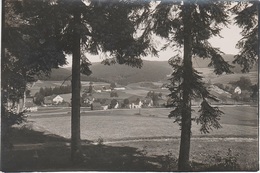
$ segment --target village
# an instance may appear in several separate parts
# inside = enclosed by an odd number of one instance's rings
[[[81,107],[88,108],[92,110],[122,109],[154,108],[165,107],[167,104],[167,100],[169,99],[165,93],[167,90],[163,87],[158,89],[158,91],[164,91],[164,95],[160,92],[154,91],[147,89],[143,94],[137,95],[129,93],[127,92],[133,90],[125,88],[127,87],[117,86],[115,84],[97,85],[93,84],[93,82],[86,82],[84,87],[82,87],[81,98]],[[40,103],[37,104],[37,99],[39,92],[37,92],[33,97],[32,94],[24,95],[24,98],[18,101],[15,106],[18,113],[25,110],[28,112],[36,112],[39,107],[71,107],[71,93],[61,94],[53,94],[46,96],[42,97]],[[50,90],[50,88],[41,89],[41,87],[40,91],[45,90]],[[13,103],[7,103],[11,106],[13,106]],[[31,86],[33,89],[34,84]]]
[[[130,94],[125,94],[126,87],[116,87],[115,85],[105,86],[93,85],[93,82],[89,82],[89,86],[84,89],[81,96],[81,107],[88,107],[92,110],[96,110],[119,109],[119,108],[130,109],[146,108],[153,107],[165,107],[167,101],[167,97],[162,95],[162,93],[158,93],[150,91],[147,94],[147,96],[141,96]],[[45,97],[42,106],[70,106],[71,98],[71,94],[54,95]]]
[[[115,83],[97,83],[84,81],[82,82],[81,101],[81,107],[91,110],[123,109],[157,108],[167,107],[167,104],[170,100],[168,90],[165,84],[155,85],[153,83],[145,82],[133,85],[133,84],[125,86],[119,85]],[[51,87],[42,88],[49,82],[45,81],[36,81],[28,87],[30,92],[24,93],[24,98],[20,99],[19,102],[13,103],[7,103],[10,107],[15,103],[16,111],[19,112],[25,111],[28,112],[37,112],[39,107],[71,107],[71,85],[64,86],[60,86],[60,82],[52,82]],[[212,101],[211,104],[240,104],[241,100],[245,91],[242,92],[241,88],[235,85],[231,87],[224,86],[220,84],[207,84],[213,94],[218,96],[219,101]],[[199,106],[200,101],[202,100],[194,98],[191,102],[193,106]],[[245,101],[252,101],[252,99],[242,98]],[[139,95],[135,94],[139,91]],[[250,94],[246,93],[249,97]]]

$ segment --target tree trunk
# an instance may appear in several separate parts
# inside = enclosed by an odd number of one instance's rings
[[[190,169],[189,158],[190,152],[190,148],[191,126],[191,105],[190,103],[191,85],[190,83],[192,75],[192,63],[191,59],[192,57],[191,52],[192,48],[192,44],[191,27],[190,28],[191,22],[191,8],[189,4],[184,4],[184,14],[183,18],[184,26],[184,57],[183,62],[184,60],[183,87],[183,103],[181,127],[181,138],[179,156],[178,166],[178,170],[183,171],[189,171]]]
[[[260,38],[259,40],[260,34],[260,25],[259,27],[260,23],[260,19],[259,21],[260,15],[260,1],[258,1],[258,68],[260,64],[259,58],[260,60]],[[260,80],[260,75],[259,78]]]
[[[71,126],[71,158],[72,162],[73,162],[77,161],[78,155],[79,157],[81,153],[81,149],[80,128],[80,34],[78,30],[77,26],[79,26],[80,20],[80,14],[76,9],[74,12],[74,31],[73,42],[72,59],[73,57],[72,64],[72,105]]]

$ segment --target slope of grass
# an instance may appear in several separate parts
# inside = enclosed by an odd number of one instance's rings
[[[227,84],[231,82],[234,82],[239,80],[242,76],[250,79],[252,83],[252,84],[256,84],[258,80],[258,72],[256,71],[252,72],[251,72],[243,74],[238,73],[222,75],[216,77],[211,79],[212,84],[216,83]]]
[[[105,141],[110,140],[126,138],[158,137],[163,136],[176,137],[180,136],[179,126],[175,123],[173,123],[174,119],[168,119],[167,117],[171,109],[137,109],[131,110],[128,109],[124,110],[113,110],[81,113],[81,132],[82,139],[96,140],[101,136]],[[236,136],[244,137],[251,136],[257,136],[258,127],[257,126],[257,107],[225,107],[220,109],[226,113],[222,116],[221,121],[222,129],[214,130],[206,136]],[[50,115],[42,116],[39,118],[31,116],[30,120],[34,122],[34,126],[42,128],[52,133],[68,138],[70,138],[70,114],[66,114],[57,116],[52,116],[50,112]],[[193,136],[205,136],[201,134],[199,130],[200,126],[193,122],[192,130]],[[198,116],[195,111],[192,116]],[[198,107],[193,109],[198,110]],[[140,112],[141,115],[136,115]]]

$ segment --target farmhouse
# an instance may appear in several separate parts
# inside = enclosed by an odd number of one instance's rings
[[[129,107],[130,109],[141,108],[143,104],[143,102],[142,102],[140,97],[136,96],[132,96],[128,98],[129,102]]]
[[[66,94],[63,94],[59,95],[63,98],[63,102],[71,103],[72,94],[70,93]]]
[[[111,109],[118,109],[119,107],[119,102],[117,101],[115,105],[112,107],[111,105]]]
[[[56,104],[61,103],[65,100],[59,95],[57,95],[57,96],[53,98],[53,103]]]
[[[83,97],[83,102],[87,104],[92,104],[95,100],[95,98],[91,96],[85,96],[87,97]]]
[[[241,94],[242,91],[241,91],[240,87],[237,86],[234,91],[234,93]]]
[[[52,96],[48,96],[44,97],[44,104],[46,105],[50,105],[62,103],[64,100],[61,96],[57,95],[58,96],[53,95]]]
[[[152,107],[153,105],[153,100],[150,98],[145,98],[143,101],[143,106],[146,107]]]
[[[106,110],[110,107],[107,105],[103,106],[101,106],[103,110]]]

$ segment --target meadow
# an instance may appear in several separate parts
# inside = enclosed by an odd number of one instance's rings
[[[177,171],[176,165],[179,151],[180,135],[179,124],[173,123],[173,119],[166,118],[171,110],[164,108],[140,109],[129,109],[98,111],[90,111],[86,108],[82,108],[81,113],[81,130],[82,146],[83,152],[86,156],[85,161],[73,166],[69,160],[70,154],[70,108],[41,107],[38,112],[32,113],[28,116],[28,121],[19,128],[15,128],[13,132],[12,141],[14,145],[14,149],[3,153],[5,159],[3,161],[5,166],[4,170],[9,171],[67,171],[71,170],[106,171]],[[200,134],[198,125],[193,122],[192,131],[190,160],[193,165],[193,170],[234,170],[233,168],[228,168],[221,165],[229,162],[239,164],[235,170],[258,170],[258,124],[257,107],[247,106],[229,106],[219,108],[226,113],[221,118],[221,122],[222,128],[211,132],[210,134]],[[193,107],[194,111],[192,116],[197,116],[198,107]]]
[[[105,141],[109,141],[125,139],[132,139],[162,137],[180,137],[180,131],[177,123],[173,123],[174,119],[169,119],[168,116],[170,109],[162,108],[155,109],[131,109],[133,110],[126,109],[118,110],[96,111],[97,112],[86,111],[81,113],[81,138],[95,141],[101,138]],[[257,121],[257,107],[245,106],[238,106],[236,107],[222,107],[221,110],[226,113],[222,116],[220,121],[222,128],[213,130],[210,134],[201,134],[199,130],[200,126],[194,122],[192,128],[192,137],[215,137],[213,136],[221,137],[256,137],[258,132]],[[42,110],[29,116],[29,121],[33,121],[33,127],[67,138],[70,138],[70,114],[68,110],[64,111],[69,113],[67,113],[56,115],[52,115],[51,112],[47,112],[46,115],[37,116],[37,114],[42,114]],[[194,108],[193,117],[198,116],[197,112],[198,108]]]

